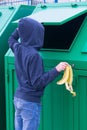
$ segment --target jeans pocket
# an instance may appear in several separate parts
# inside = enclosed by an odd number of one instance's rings
[[[33,110],[28,109],[30,110],[22,109],[21,114],[22,118],[25,120],[29,120],[33,119],[34,115],[34,110],[32,109]]]

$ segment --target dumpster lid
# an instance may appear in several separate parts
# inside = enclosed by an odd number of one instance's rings
[[[45,5],[39,5],[35,8],[34,12],[30,15],[28,17],[32,18],[44,24],[54,25],[58,25],[63,24],[83,14],[87,12],[87,5],[85,6],[75,4],[71,4],[67,6],[62,5],[60,6],[57,4],[50,4],[52,5],[47,4]]]

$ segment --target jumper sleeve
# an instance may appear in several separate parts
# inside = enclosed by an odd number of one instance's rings
[[[18,31],[18,29],[16,28],[9,38],[8,41],[9,46],[12,50],[14,52],[15,47],[18,43],[19,36]]]
[[[57,77],[59,73],[56,69],[57,68],[53,68],[47,72],[44,72],[44,69],[43,62],[40,56],[38,54],[34,56],[32,56],[31,64],[29,66],[29,73],[31,81],[31,82],[33,89],[39,89],[39,90],[44,88],[45,87]]]

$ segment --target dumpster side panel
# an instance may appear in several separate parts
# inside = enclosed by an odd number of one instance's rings
[[[44,95],[42,99],[42,107],[41,122],[39,130],[49,130],[47,129],[54,130],[69,130],[70,128],[69,126],[74,126],[73,125],[73,121],[72,117],[73,115],[73,111],[72,102],[70,105],[69,103],[72,99],[72,98],[70,99],[67,97],[71,95],[66,94],[66,91],[64,86],[58,87],[56,84],[56,79],[55,81],[48,85],[45,91]],[[9,113],[7,121],[7,130],[14,130],[14,112],[13,99],[15,90],[17,86],[17,82],[15,74],[14,65],[13,63],[9,64],[9,61],[11,61],[9,57],[5,56],[6,70],[5,68],[6,83],[6,87],[7,107],[7,112]],[[72,119],[72,122],[69,122],[69,125],[68,124],[68,120],[70,120]],[[72,110],[72,113],[67,111],[70,109],[71,112]],[[69,108],[67,108],[67,105],[69,105]],[[67,103],[67,98],[69,99]],[[9,78],[9,83],[8,81]],[[9,105],[8,103],[9,100]],[[67,115],[67,120],[66,118]],[[73,127],[72,128],[72,130],[73,130]],[[48,70],[47,68],[46,70]],[[63,126],[62,124],[63,122]]]
[[[87,128],[87,99],[86,101],[87,97],[87,71],[76,70],[75,73],[75,77],[74,88],[77,94],[76,98],[74,102],[74,111],[75,109],[74,114],[75,112],[74,117],[74,125],[75,123],[74,128],[76,130],[82,129],[80,130],[86,130]]]
[[[41,121],[40,125],[39,130],[49,130],[47,129],[54,130],[77,130],[81,129],[86,130],[87,128],[87,122],[86,124],[87,116],[87,104],[86,100],[87,96],[87,87],[86,89],[87,83],[87,71],[79,70],[74,70],[74,76],[73,87],[77,94],[77,96],[76,97],[72,97],[72,95],[66,90],[64,85],[58,86],[56,83],[58,79],[61,78],[62,74],[61,74],[59,78],[56,78],[53,82],[48,85],[45,90],[44,95],[42,98],[42,108]],[[14,130],[14,112],[13,99],[15,90],[17,86],[17,80],[15,75],[14,62],[13,57],[5,56],[5,68],[6,88],[6,93],[7,101],[6,99],[7,105],[8,118],[7,121],[7,130]],[[50,67],[46,67],[45,65],[46,70],[48,70],[52,68]]]
[[[17,82],[14,70],[14,65],[10,64],[7,64],[8,60],[7,56],[6,58],[5,56],[5,67],[6,65],[5,70],[5,75],[6,79],[5,77],[6,85],[6,113],[8,113],[6,117],[6,125],[7,123],[6,127],[7,125],[6,130],[14,130],[14,108],[13,101],[14,97],[13,99],[14,95],[14,93],[17,86]],[[8,65],[8,69],[7,67]]]

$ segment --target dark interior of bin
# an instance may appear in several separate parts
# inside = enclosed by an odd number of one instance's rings
[[[44,25],[45,29],[45,37],[44,44],[43,48],[48,49],[62,49],[69,50],[69,49],[72,44],[72,43],[76,36],[78,31],[80,28],[83,21],[87,14],[86,12],[85,14],[83,14],[79,16],[78,17],[73,19],[74,20],[70,20],[70,21],[65,23],[61,25]]]

